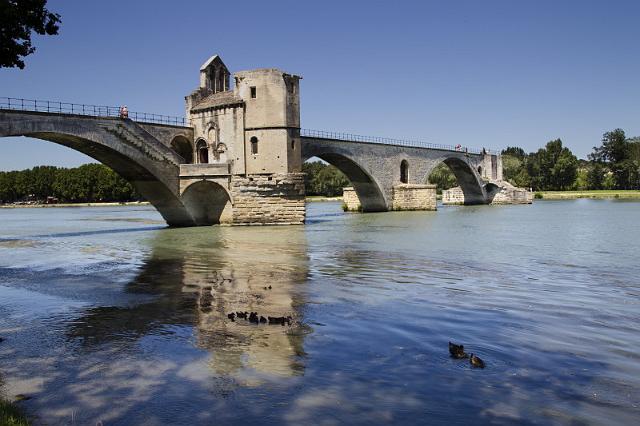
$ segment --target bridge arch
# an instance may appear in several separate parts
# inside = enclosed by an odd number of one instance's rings
[[[339,169],[350,181],[360,201],[363,212],[374,212],[387,211],[388,209],[386,201],[380,186],[372,176],[356,162],[347,156],[343,154],[332,152],[320,152],[313,155],[323,160]]]
[[[486,200],[484,184],[478,172],[480,166],[476,169],[464,159],[457,156],[453,156],[444,158],[437,162],[433,166],[424,180],[426,182],[429,176],[438,164],[443,163],[452,171],[455,176],[458,185],[464,194],[465,204],[486,204]]]
[[[170,145],[173,150],[184,160],[183,163],[192,164],[194,155],[194,149],[192,144],[185,136],[178,135],[172,139]]]
[[[52,115],[34,112],[14,111],[0,111],[0,138],[12,136],[26,136],[56,143],[78,151],[108,166],[135,187],[137,191],[155,207],[170,226],[194,226],[194,220],[179,197],[179,163],[184,160],[170,148],[164,145],[131,120],[124,120],[112,118],[100,118],[60,114]]]
[[[224,187],[215,182],[207,180],[201,180],[193,183],[186,187],[182,193],[182,199],[188,209],[193,217],[196,225],[211,225],[232,222],[232,200],[230,195]]]

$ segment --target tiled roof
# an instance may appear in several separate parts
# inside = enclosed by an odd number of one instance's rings
[[[243,104],[243,100],[232,91],[230,90],[228,91],[220,92],[212,94],[204,98],[199,102],[192,107],[191,111],[198,111],[206,109],[218,108],[223,107],[230,106],[239,105]]]

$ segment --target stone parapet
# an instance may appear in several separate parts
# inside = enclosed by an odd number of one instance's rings
[[[284,225],[303,224],[305,220],[305,198],[304,173],[289,173],[285,174],[234,176],[231,182],[231,193],[233,200],[233,225]]]
[[[192,178],[203,177],[201,178],[216,176],[226,176],[231,174],[230,163],[223,163],[190,164],[180,164],[180,178]]]
[[[360,201],[354,188],[352,187],[344,187],[343,190],[343,210],[348,211],[362,211],[362,207]]]
[[[401,184],[393,187],[392,210],[429,210],[433,211],[437,209],[436,202],[436,185],[428,184]]]

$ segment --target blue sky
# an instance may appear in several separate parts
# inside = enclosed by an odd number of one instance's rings
[[[629,136],[640,135],[640,1],[326,1],[311,2],[301,1],[124,1],[92,2],[49,0],[48,8],[63,15],[60,36],[35,38],[36,53],[28,57],[26,70],[0,69],[0,96],[107,105],[127,104],[131,110],[183,116],[184,96],[198,85],[198,68],[211,54],[219,53],[231,71],[273,66],[301,76],[301,116],[303,128],[327,130],[499,149],[515,145],[531,151],[558,137],[581,158],[585,158],[604,132],[621,126]],[[52,143],[23,138],[4,138],[0,158],[0,170],[22,169],[41,164],[73,166],[90,161],[89,157]]]

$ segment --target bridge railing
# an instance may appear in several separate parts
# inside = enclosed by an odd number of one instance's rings
[[[462,152],[476,154],[480,154],[483,152],[495,154],[496,152],[486,149],[471,148],[459,145],[455,146],[451,145],[432,143],[416,140],[409,140],[389,138],[384,137],[368,136],[346,133],[306,129],[300,129],[300,135],[304,137],[309,137],[329,139],[341,141],[373,143],[378,144],[402,146],[409,147],[426,148]]]
[[[34,112],[56,113],[69,114],[98,117],[120,117],[120,107],[69,103],[54,101],[26,99],[6,97],[0,97],[0,109]],[[140,112],[130,111],[128,114],[128,118],[134,121],[147,123],[164,124],[179,126],[188,126],[187,120],[183,117],[171,116]]]

